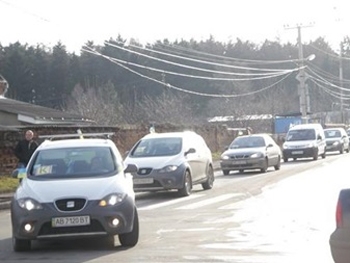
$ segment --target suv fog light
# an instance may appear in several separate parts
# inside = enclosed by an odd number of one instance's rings
[[[117,227],[119,225],[120,221],[118,218],[115,218],[111,220],[111,223],[112,227]]]
[[[24,225],[24,230],[29,233],[30,231],[31,233],[34,229],[34,228],[30,223],[28,223]]]

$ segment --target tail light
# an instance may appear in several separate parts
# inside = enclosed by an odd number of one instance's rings
[[[339,198],[336,209],[336,224],[337,228],[341,228],[343,225],[343,215],[342,206],[340,198]]]

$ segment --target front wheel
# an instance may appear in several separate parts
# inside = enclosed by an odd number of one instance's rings
[[[136,208],[135,209],[134,216],[133,227],[132,231],[128,233],[120,234],[118,237],[120,242],[122,246],[127,247],[131,247],[135,246],[138,242],[139,236],[139,223],[138,214]]]
[[[280,170],[281,164],[281,159],[282,158],[278,157],[278,160],[276,165],[274,166],[275,170]]]
[[[192,189],[192,185],[191,176],[188,170],[186,170],[185,174],[184,183],[183,181],[183,186],[180,190],[179,188],[178,191],[179,196],[183,197],[184,196],[189,196],[191,193]]]
[[[214,178],[214,172],[212,166],[209,166],[207,173],[207,181],[203,183],[202,182],[202,186],[204,190],[212,189],[213,188]]]
[[[223,170],[223,174],[225,175],[229,175],[230,171],[231,170]]]
[[[269,160],[265,159],[263,166],[261,169],[262,174],[263,173],[267,173],[266,172],[268,168],[268,161]]]

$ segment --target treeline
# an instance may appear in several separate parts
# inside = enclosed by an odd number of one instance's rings
[[[101,47],[91,42],[87,42],[82,54],[69,53],[63,43],[57,43],[54,47],[50,48],[41,45],[33,46],[26,44],[16,43],[0,47],[0,73],[9,83],[9,89],[5,97],[67,111],[72,111],[93,119],[99,124],[112,124],[157,123],[164,122],[181,124],[190,122],[198,123],[214,116],[232,115],[239,116],[247,114],[277,114],[299,112],[298,82],[296,78],[297,71],[273,77],[266,72],[277,69],[281,71],[296,68],[301,65],[298,59],[298,44],[284,44],[267,40],[260,45],[238,39],[234,42],[224,43],[217,41],[212,37],[204,41],[184,40],[171,42],[167,40],[158,41],[145,47],[133,40],[129,44],[120,35]],[[314,53],[316,57],[312,62],[304,61],[305,65],[310,67],[320,77],[335,81],[339,75],[339,51],[334,51],[322,37],[303,46],[304,58]],[[311,112],[330,111],[339,99],[313,83],[309,83]],[[346,37],[343,42],[343,59],[350,55],[350,41]],[[350,64],[343,60],[343,80],[350,79]],[[256,77],[266,74],[266,78]],[[345,81],[341,84],[346,87]]]

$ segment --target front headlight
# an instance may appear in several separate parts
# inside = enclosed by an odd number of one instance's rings
[[[288,149],[290,147],[286,144],[283,144],[282,148],[283,146],[283,149]]]
[[[125,199],[126,195],[127,194],[116,193],[115,194],[111,194],[102,199],[99,203],[99,206],[104,207],[108,206],[112,206],[116,205],[120,203]]]
[[[29,211],[34,210],[42,209],[42,208],[41,204],[37,201],[33,199],[29,198],[22,198],[17,200],[18,204],[20,207]]]
[[[221,158],[223,160],[228,160],[230,157],[226,155],[222,155]]]
[[[250,154],[250,158],[259,158],[263,157],[263,154],[261,153],[255,153],[251,155]]]
[[[173,165],[169,165],[167,166],[166,166],[159,170],[159,173],[166,173],[175,171],[178,167],[179,166]]]
[[[339,145],[341,143],[338,141],[336,141],[332,144],[335,146]]]

